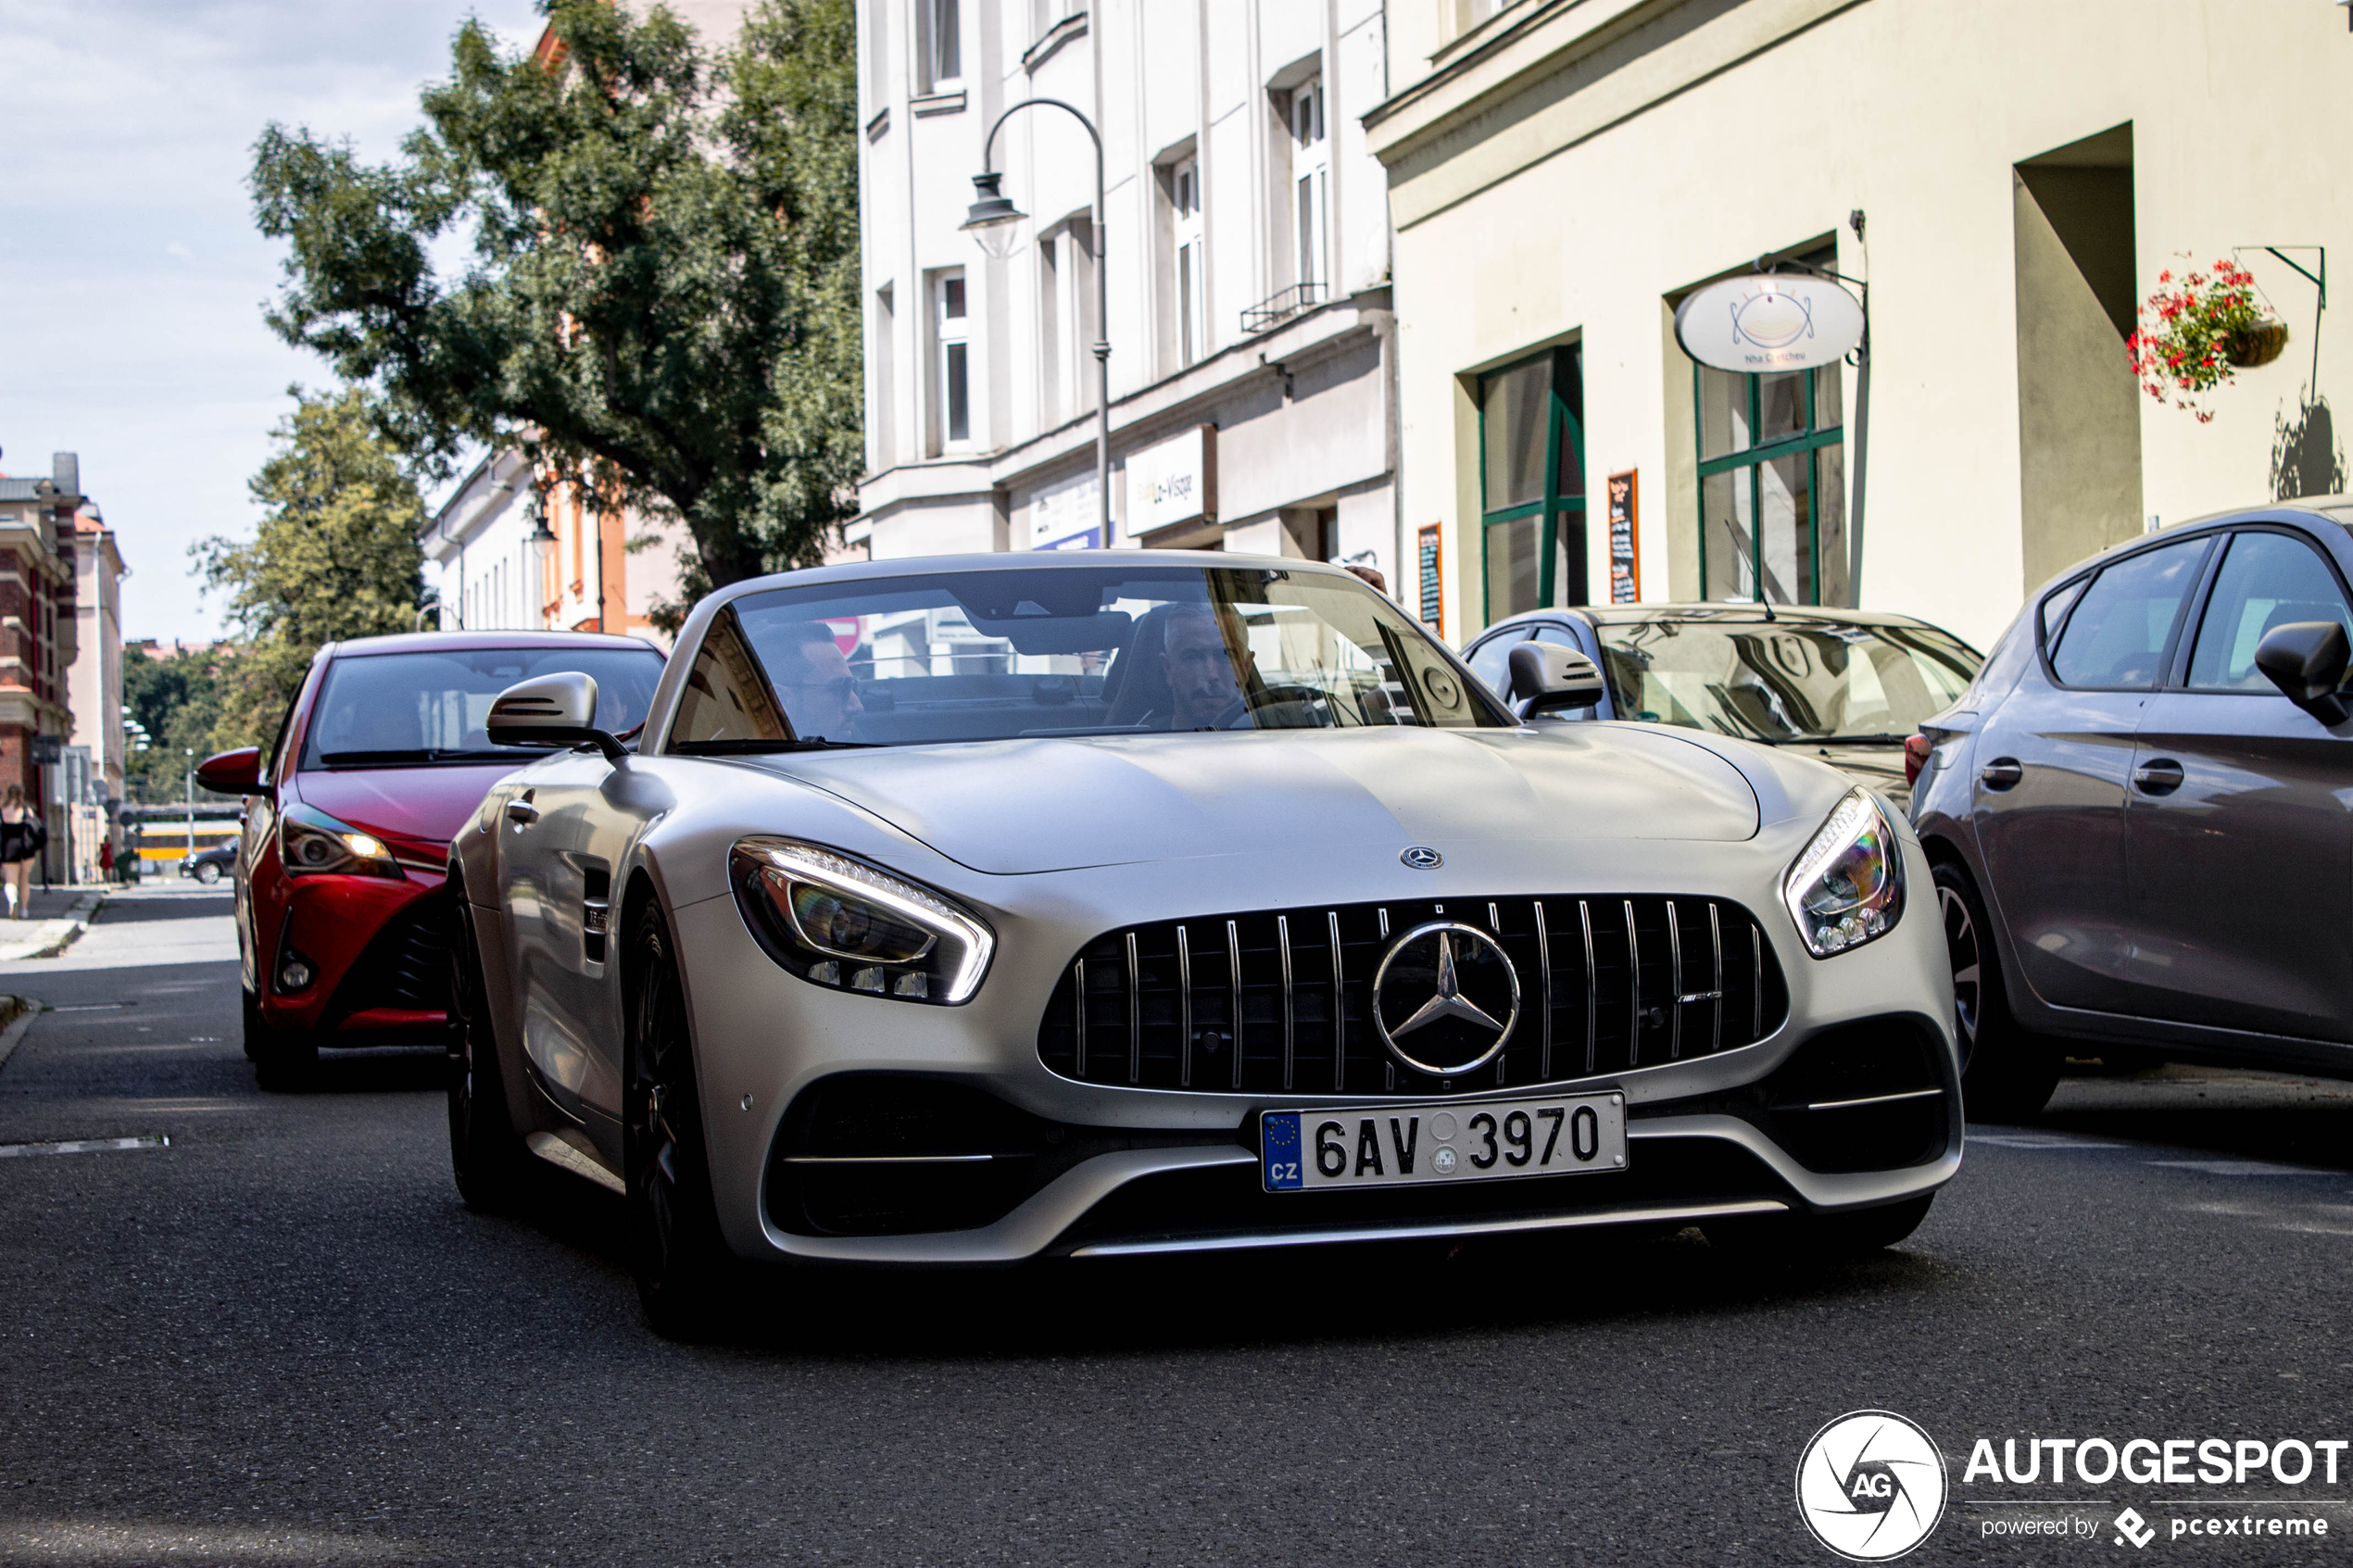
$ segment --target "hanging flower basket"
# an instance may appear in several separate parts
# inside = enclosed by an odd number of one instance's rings
[[[2264,320],[2251,327],[2233,332],[2225,337],[2225,357],[2233,367],[2244,369],[2259,367],[2277,359],[2284,350],[2289,336],[2287,324],[2276,320]]]
[[[2149,296],[2140,311],[2140,324],[2128,342],[2133,368],[2145,391],[2160,403],[2169,401],[2207,423],[2215,416],[2197,400],[2231,380],[2236,369],[2262,365],[2278,358],[2288,339],[2285,324],[2265,315],[2256,295],[2253,275],[2228,259],[2215,261],[2211,273],[2191,271],[2177,279],[2170,270],[2159,274],[2160,290]]]

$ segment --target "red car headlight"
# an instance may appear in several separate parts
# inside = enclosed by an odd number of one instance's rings
[[[279,813],[278,844],[281,863],[289,876],[329,873],[401,878],[405,875],[384,843],[373,835],[341,822],[314,808],[290,803]]]

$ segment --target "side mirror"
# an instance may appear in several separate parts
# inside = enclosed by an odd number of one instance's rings
[[[269,786],[258,781],[262,756],[258,748],[249,746],[231,750],[209,757],[197,765],[195,782],[205,790],[225,795],[246,795],[265,793]]]
[[[1509,653],[1510,695],[1516,717],[1525,720],[1566,709],[1595,707],[1606,694],[1603,675],[1592,659],[1581,653],[1549,643],[1524,642],[1512,647]]]
[[[2342,624],[2333,621],[2287,623],[2274,628],[2263,636],[2255,653],[2255,664],[2292,702],[2325,725],[2334,725],[2348,717],[2347,705],[2337,693],[2346,677],[2349,656],[2347,636]]]
[[[592,744],[610,761],[618,761],[625,753],[617,738],[594,726],[598,694],[596,680],[584,672],[569,671],[536,677],[508,688],[494,700],[485,722],[486,737],[493,745],[546,747]]]

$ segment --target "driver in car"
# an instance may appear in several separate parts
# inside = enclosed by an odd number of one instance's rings
[[[1206,607],[1184,606],[1172,615],[1165,627],[1163,664],[1172,700],[1165,727],[1179,732],[1215,727],[1241,697],[1241,688],[1217,621]]]
[[[789,625],[774,639],[776,690],[797,737],[803,739],[825,738],[838,741],[849,739],[862,707],[848,660],[830,628],[813,621]]]

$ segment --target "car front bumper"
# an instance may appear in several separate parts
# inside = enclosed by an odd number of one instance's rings
[[[1226,858],[1000,878],[943,875],[939,861],[897,868],[951,890],[985,913],[1000,937],[991,973],[970,1004],[939,1008],[835,991],[799,980],[766,959],[726,895],[672,909],[693,1023],[711,1174],[722,1229],[745,1258],[937,1265],[1005,1264],[1047,1255],[1101,1256],[1627,1225],[1685,1225],[1726,1217],[1867,1209],[1931,1192],[1958,1170],[1963,1133],[1949,973],[1924,856],[1906,842],[1908,908],[1892,933],[1829,960],[1807,957],[1777,898],[1779,875],[1814,824],[1783,824],[1743,845],[1601,841],[1557,852],[1504,844],[1448,846],[1442,872],[1403,871],[1391,854],[1373,852],[1289,868]],[[1256,1120],[1264,1110],[1385,1109],[1427,1101],[1385,1095],[1244,1095],[1084,1084],[1047,1070],[1038,1054],[1039,1023],[1056,982],[1080,947],[1111,929],[1233,907],[1236,886],[1309,887],[1328,901],[1642,893],[1734,899],[1753,912],[1773,947],[1788,989],[1787,1020],[1755,1045],[1655,1065],[1442,1099],[1624,1094],[1630,1149],[1626,1173],[1339,1193],[1260,1191]],[[849,1235],[776,1201],[775,1165],[812,1089],[845,1073],[977,1090],[1056,1144],[998,1211],[951,1228]],[[1918,1070],[1883,1105],[1843,1106],[1820,1072],[1825,1060],[1867,1060],[1906,1052]],[[1892,1115],[1920,1136],[1870,1131]]]

